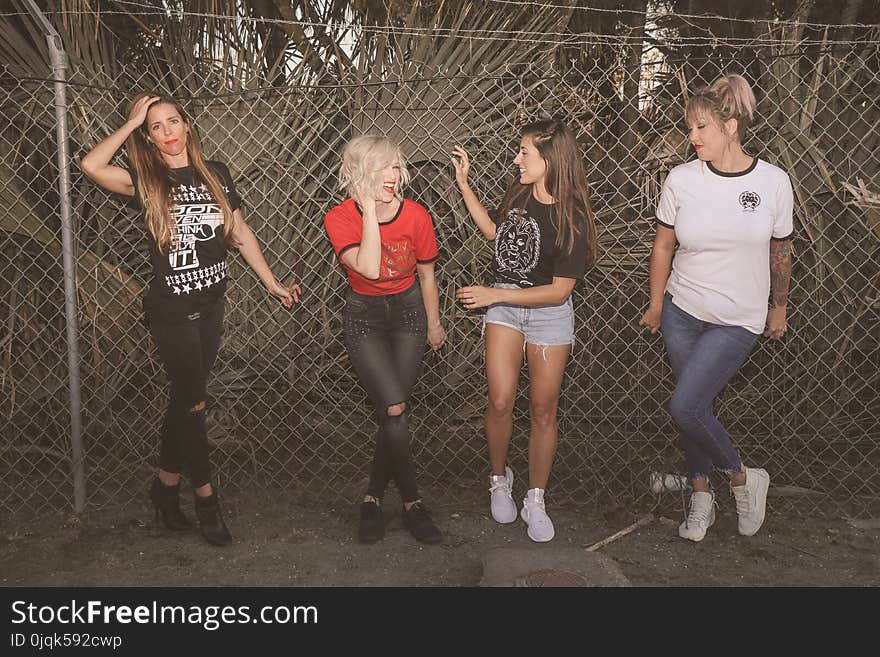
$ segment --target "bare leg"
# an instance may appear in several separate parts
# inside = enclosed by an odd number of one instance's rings
[[[524,337],[520,332],[505,326],[491,323],[486,325],[486,369],[488,385],[488,403],[485,419],[485,430],[488,442],[490,466],[493,474],[504,475],[509,445],[512,433],[512,416],[520,370],[522,365]]]
[[[527,344],[527,352],[530,382],[530,424],[529,459],[529,488],[546,489],[557,445],[557,413],[560,390],[565,367],[571,349],[571,345],[541,345]]]

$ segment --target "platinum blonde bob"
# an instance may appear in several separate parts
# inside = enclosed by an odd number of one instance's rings
[[[339,188],[354,197],[355,188],[364,188],[371,189],[377,186],[377,172],[396,161],[400,167],[400,182],[395,193],[398,198],[402,198],[401,189],[409,182],[410,178],[405,159],[398,145],[386,137],[379,135],[369,134],[352,138],[344,148],[339,174]]]

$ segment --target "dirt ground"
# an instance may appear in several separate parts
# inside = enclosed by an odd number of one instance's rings
[[[512,547],[540,550],[545,546],[530,542],[522,522],[498,526],[488,515],[488,496],[470,491],[435,501],[425,495],[446,536],[441,546],[420,546],[402,526],[398,506],[390,494],[385,503],[387,528],[385,540],[369,546],[355,541],[356,509],[353,504],[321,505],[293,495],[270,500],[265,494],[242,494],[224,500],[228,523],[235,538],[233,545],[218,549],[205,543],[195,531],[176,534],[155,526],[146,501],[119,510],[90,512],[81,516],[48,515],[31,521],[4,521],[0,529],[0,586],[298,586],[321,587],[346,586],[479,586],[482,572],[481,556],[493,548]],[[676,524],[681,518],[679,495],[674,493],[652,510],[655,520],[601,548],[601,552],[614,560],[633,587],[766,586],[873,587],[880,585],[880,521],[786,515],[774,510],[772,488],[765,525],[756,537],[739,537],[732,500],[721,499],[717,520],[704,541],[696,544],[677,538]],[[548,497],[548,508],[557,530],[552,546],[589,546],[626,527],[652,509],[601,511],[554,505]],[[191,517],[191,501],[182,506]]]

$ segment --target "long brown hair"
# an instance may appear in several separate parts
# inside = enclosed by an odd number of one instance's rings
[[[172,181],[169,168],[156,147],[146,140],[149,133],[148,122],[145,118],[144,123],[127,138],[128,153],[137,175],[140,199],[145,210],[146,226],[155,239],[161,253],[169,250],[176,228],[176,222],[172,215],[173,204],[171,199]],[[224,238],[227,244],[233,244],[232,234],[234,220],[230,204],[217,175],[206,164],[202,154],[198,132],[190,117],[179,103],[170,97],[160,95],[158,100],[151,105],[150,109],[162,104],[172,105],[180,115],[188,130],[187,151],[189,163],[194,169],[196,180],[203,182],[220,207],[224,217]],[[129,114],[134,103],[141,98],[157,94],[142,93],[135,97],[129,107]]]
[[[525,125],[522,130],[522,137],[529,136],[546,164],[545,183],[547,191],[554,199],[557,229],[556,246],[571,255],[576,237],[583,236],[587,245],[587,266],[594,264],[597,257],[595,221],[589,198],[589,189],[584,170],[582,156],[574,135],[565,123],[557,120],[544,120]],[[532,184],[521,184],[517,174],[511,182],[501,204],[501,218],[506,217],[512,208],[524,208],[532,191]]]

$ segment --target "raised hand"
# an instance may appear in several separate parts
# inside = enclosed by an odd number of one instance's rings
[[[364,215],[370,214],[370,215],[375,217],[376,211],[376,194],[365,185],[364,184],[354,185],[353,198],[361,208]]]
[[[469,157],[466,151],[460,146],[456,145],[453,149],[452,163],[455,169],[456,182],[460,185],[466,185],[470,167]]]

